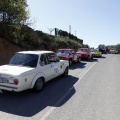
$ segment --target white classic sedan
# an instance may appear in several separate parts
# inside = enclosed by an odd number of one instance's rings
[[[29,89],[33,89],[38,92],[43,88],[45,82],[46,82],[58,76],[62,75],[67,76],[68,74],[69,68],[68,70],[69,65],[68,61],[64,60],[60,60],[59,58],[54,52],[50,51],[20,51],[22,52],[17,52],[11,59],[8,65],[4,65],[0,66],[0,90],[4,90],[13,91],[17,92]]]
[[[109,53],[113,54],[117,54],[118,52],[116,49],[112,48],[111,48],[109,52]]]

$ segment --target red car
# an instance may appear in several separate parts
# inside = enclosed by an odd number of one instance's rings
[[[57,57],[58,55],[60,59],[63,60],[68,60],[69,61],[69,65],[72,65],[73,62],[81,62],[81,55],[74,53],[76,52],[72,49],[58,49],[57,53]]]
[[[92,59],[93,57],[93,56],[89,49],[87,48],[82,48],[78,49],[79,50],[75,53],[77,54],[80,54],[82,59]]]

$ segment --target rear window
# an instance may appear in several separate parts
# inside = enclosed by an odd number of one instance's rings
[[[12,57],[12,58],[9,63],[9,65],[18,65],[22,66],[35,67],[37,66],[38,59],[38,55],[30,54],[26,54],[18,53],[16,54]]]
[[[87,52],[87,49],[79,49],[78,52],[80,51],[81,52]]]
[[[57,54],[58,53],[65,53],[67,54],[71,51],[68,50],[58,50]]]

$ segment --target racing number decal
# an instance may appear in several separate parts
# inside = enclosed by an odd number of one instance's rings
[[[60,68],[62,69],[63,67],[61,64]]]
[[[54,71],[55,73],[59,73],[59,69],[57,68],[55,68]]]
[[[54,73],[56,74],[60,74],[61,73],[63,69],[63,65],[61,64],[54,67]]]

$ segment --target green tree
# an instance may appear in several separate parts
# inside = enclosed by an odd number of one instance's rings
[[[27,9],[27,1],[25,0],[0,0],[0,37],[5,38],[8,40],[12,40],[13,42],[18,43],[18,39],[19,40],[21,35],[20,34],[22,27],[26,22],[26,21],[29,17],[29,13]]]
[[[12,24],[21,24],[25,23],[25,22],[28,17],[28,11],[26,9],[27,5],[26,3],[28,2],[21,0],[0,0],[0,22]]]

